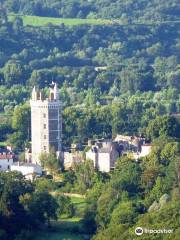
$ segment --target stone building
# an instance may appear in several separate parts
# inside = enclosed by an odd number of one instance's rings
[[[36,164],[28,163],[23,163],[17,162],[15,163],[10,166],[10,170],[12,171],[16,171],[21,172],[23,176],[27,179],[32,181],[36,176],[41,176],[42,174],[42,169],[40,165]]]
[[[145,138],[144,138],[133,136],[117,135],[113,140],[113,142],[117,142],[122,151],[127,152],[127,151],[138,152],[141,150],[141,146],[144,144],[145,140]]]
[[[63,160],[64,165],[64,169],[67,170],[73,168],[74,164],[77,164],[83,162],[83,152],[81,151],[76,151],[74,152],[64,152],[64,162]]]
[[[31,129],[32,151],[32,163],[39,163],[39,155],[43,152],[49,152],[51,146],[53,147],[57,153],[61,153],[62,143],[62,105],[59,97],[59,93],[58,88],[56,83],[52,83],[50,89],[49,98],[44,99],[43,92],[38,90],[34,86],[32,93],[32,98],[30,102],[31,106]]]
[[[0,149],[0,171],[9,171],[12,164],[13,164],[15,157],[15,156],[11,151],[5,150]]]
[[[118,147],[117,143],[113,142],[110,140],[105,140],[101,142],[96,142],[95,145],[92,146],[90,150],[86,152],[86,159],[90,159],[93,161],[94,165],[95,168],[102,172],[108,172],[113,169],[114,169],[116,160],[120,157],[119,145]]]
[[[137,161],[139,158],[147,156],[151,153],[152,149],[152,144],[143,144],[142,146],[141,144],[141,148],[140,151],[134,153],[133,156]]]

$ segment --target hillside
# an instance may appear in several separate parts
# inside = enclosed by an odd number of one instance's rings
[[[13,115],[14,107],[29,100],[30,92],[35,84],[39,88],[47,87],[52,80],[57,82],[60,89],[61,98],[64,106],[64,143],[68,145],[72,142],[93,137],[110,137],[120,131],[124,134],[134,134],[139,132],[145,134],[144,129],[150,119],[156,118],[156,114],[168,114],[180,111],[179,91],[180,87],[179,76],[179,26],[178,22],[155,24],[148,25],[138,24],[121,25],[117,24],[97,24],[57,25],[49,24],[41,26],[42,22],[37,22],[38,17],[32,17],[26,26],[21,17],[16,17],[12,23],[4,16],[0,29],[0,112]],[[2,134],[0,140],[4,145],[7,133],[12,134],[11,123],[2,123]],[[16,141],[17,136],[11,135],[8,141],[20,148],[29,134],[24,134],[22,138],[20,134],[21,141]],[[29,26],[34,20],[37,26]]]
[[[36,0],[32,1],[16,0],[2,0],[2,6],[6,8],[10,13],[15,13],[27,15],[32,15],[53,17],[68,18],[103,18],[114,19],[118,18],[125,22],[130,21],[157,21],[178,20],[179,18],[180,8],[177,0],[154,0],[150,1],[146,0],[116,0],[112,1],[106,0],[93,0],[89,1],[75,0],[68,1],[64,0],[59,1],[57,0]]]
[[[31,138],[31,131],[45,129],[35,136],[41,136],[44,143],[40,149],[40,160],[45,170],[42,177],[33,175],[34,182],[26,181],[18,172],[1,172],[2,166],[0,168],[0,240],[58,240],[62,239],[111,240],[143,240],[148,239],[179,240],[180,232],[180,113],[180,41],[179,37],[180,25],[178,0],[73,0],[0,0],[0,148],[4,162],[5,146],[12,146],[13,152],[22,165],[27,161],[25,151],[41,140]],[[48,103],[50,111],[46,112],[40,107],[35,117],[31,114],[30,101],[33,87],[37,90],[37,101],[48,98],[50,85],[50,98],[54,102]],[[57,162],[57,154],[51,146],[52,140],[58,144],[62,141],[62,150],[72,163],[72,168],[67,170],[61,161]],[[135,233],[135,229],[140,226],[147,229],[170,230],[172,234],[145,234],[139,238]],[[125,135],[130,140],[123,143],[119,140],[119,146],[114,153],[116,143],[109,146],[108,141],[118,135]],[[108,173],[94,167],[99,165],[99,153],[102,154],[101,165],[109,164]],[[152,151],[144,157],[138,153],[142,150],[141,142]],[[87,151],[95,156],[94,162],[86,157]],[[62,114],[56,113],[58,107],[54,108],[54,103],[62,109]],[[62,120],[62,139],[59,133],[61,125],[57,119]],[[107,149],[100,143],[103,139]],[[7,159],[7,169],[9,169],[9,159]],[[57,83],[52,91],[53,82]],[[31,118],[35,123],[31,127]],[[77,154],[81,154],[79,161]],[[112,160],[113,155],[117,159]]]

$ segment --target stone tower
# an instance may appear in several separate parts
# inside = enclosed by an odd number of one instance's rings
[[[38,91],[34,86],[32,93],[32,98],[30,102],[31,106],[31,129],[32,151],[32,163],[39,163],[39,155],[43,152],[49,152],[51,146],[53,147],[58,155],[61,151],[62,145],[62,105],[59,96],[58,88],[56,83],[52,82],[50,89],[49,98],[44,99],[42,91]]]

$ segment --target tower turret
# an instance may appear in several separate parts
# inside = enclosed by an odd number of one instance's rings
[[[34,100],[34,102],[37,98],[37,94],[35,86],[34,87],[32,91],[32,100]]]
[[[50,97],[49,98],[52,102],[53,100],[58,101],[59,99],[59,92],[58,88],[57,83],[52,82],[51,86],[50,87]]]

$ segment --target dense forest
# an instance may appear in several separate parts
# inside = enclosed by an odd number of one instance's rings
[[[180,85],[179,77],[180,73],[179,66],[179,26],[178,22],[153,24],[139,24],[121,25],[117,24],[103,25],[88,25],[66,26],[62,24],[58,26],[48,25],[44,27],[23,26],[23,21],[21,17],[16,17],[13,23],[8,21],[7,11],[2,8],[1,15],[0,38],[0,108],[5,120],[0,123],[2,132],[1,141],[5,141],[7,133],[10,143],[19,147],[29,139],[29,134],[23,134],[27,137],[22,137],[17,128],[11,125],[9,116],[13,115],[13,110],[16,105],[25,103],[30,97],[31,90],[35,84],[38,88],[48,87],[52,80],[58,83],[64,108],[64,141],[65,145],[75,141],[98,137],[110,137],[120,132],[124,134],[138,134],[145,135],[144,129],[150,120],[154,119],[157,114],[173,114],[180,111],[179,93]],[[20,137],[21,141],[17,141]],[[12,136],[14,130],[16,131]]]
[[[143,239],[165,240],[171,239],[178,240],[180,231],[180,213],[179,209],[180,199],[180,144],[176,139],[170,138],[164,135],[167,129],[166,126],[162,126],[160,137],[153,140],[153,149],[150,155],[140,159],[138,162],[127,156],[121,157],[117,162],[114,171],[107,174],[98,172],[94,169],[93,162],[87,160],[74,166],[72,170],[57,174],[63,179],[59,182],[45,177],[39,178],[32,182],[25,180],[22,175],[14,172],[4,173],[0,173],[0,238],[3,240],[16,240],[65,239],[60,235],[64,231],[62,221],[65,216],[72,219],[80,218],[79,223],[72,228],[72,223],[66,230],[72,234],[68,239],[87,240],[85,239],[102,240],[120,240]],[[158,234],[154,233],[148,234],[144,234],[140,237],[135,235],[135,231],[136,227],[142,227],[148,229],[162,229],[170,230],[171,233]],[[65,196],[64,192],[76,193],[83,194],[83,205],[78,209],[72,201],[72,198]],[[51,237],[54,231],[59,234],[56,238]],[[39,235],[39,231],[42,233],[48,231],[48,235]],[[59,221],[59,229],[57,230],[57,225]],[[55,226],[53,220],[57,221]]]
[[[79,217],[81,225],[72,230],[76,234],[90,234],[83,239],[104,240],[113,240],[136,239],[134,232],[135,227],[143,227],[155,229],[173,229],[173,235],[166,235],[146,234],[140,239],[149,239],[162,240],[171,239],[178,240],[180,233],[179,225],[180,173],[180,121],[179,117],[180,107],[180,71],[179,58],[180,46],[179,33],[180,29],[179,20],[179,4],[177,0],[135,0],[93,0],[89,1],[77,0],[66,1],[48,0],[35,0],[31,1],[19,0],[0,0],[0,145],[12,144],[15,153],[21,153],[20,159],[25,147],[30,147],[30,110],[29,101],[33,86],[46,89],[43,94],[47,94],[49,84],[53,81],[58,82],[63,109],[63,143],[64,149],[73,143],[80,142],[86,145],[88,138],[111,138],[117,134],[122,134],[143,136],[154,146],[150,155],[135,162],[130,156],[123,156],[118,160],[114,171],[106,174],[95,171],[92,162],[87,161],[74,167],[71,171],[51,174],[57,175],[60,182],[47,178],[40,178],[32,183],[26,181],[22,175],[14,173],[0,173],[0,239],[21,240],[35,239],[36,231],[45,229],[45,224],[49,226],[54,219],[58,220],[65,215],[69,217]],[[114,23],[96,25],[90,24],[68,26],[64,24],[54,25],[50,23],[45,26],[33,26],[23,23],[23,15],[43,16],[61,18],[72,18],[111,19]],[[71,202],[70,198],[63,196],[64,192],[83,194],[85,203],[78,213]],[[53,156],[54,165],[57,170],[57,162]],[[9,19],[13,15],[14,21]],[[56,170],[51,166],[52,172]]]
[[[35,0],[31,1],[19,0],[1,0],[2,6],[7,9],[11,13],[16,13],[29,15],[46,16],[58,17],[67,18],[111,18],[116,19],[118,18],[125,22],[134,21],[140,22],[143,21],[164,21],[179,20],[179,16],[180,10],[178,0],[154,0],[150,1],[142,0],[116,0],[112,1],[106,0],[92,0],[88,1],[78,0],[68,0],[70,1],[62,0]]]

